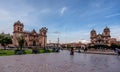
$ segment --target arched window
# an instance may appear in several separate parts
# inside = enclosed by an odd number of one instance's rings
[[[19,27],[17,29],[19,32]]]
[[[22,28],[20,28],[20,31],[22,31]]]
[[[27,42],[25,40],[25,46],[28,46]]]

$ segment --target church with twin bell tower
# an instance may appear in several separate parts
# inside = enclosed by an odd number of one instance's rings
[[[19,46],[18,42],[18,38],[22,36],[23,36],[25,40],[24,45],[25,46],[37,46],[44,47],[47,43],[47,30],[49,30],[45,27],[42,27],[39,31],[39,33],[36,32],[34,28],[32,31],[24,31],[24,24],[19,21],[18,21],[14,23],[13,28],[13,45],[15,46]]]
[[[90,33],[90,37],[92,46],[97,45],[105,45],[110,46],[112,42],[111,41],[112,37],[111,39],[110,30],[107,26],[106,29],[105,27],[102,33],[103,34],[98,34],[97,35],[96,30],[93,29]]]

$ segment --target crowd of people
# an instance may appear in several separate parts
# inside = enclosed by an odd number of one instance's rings
[[[120,55],[120,50],[118,48],[114,48],[114,51],[116,55]],[[74,55],[74,48],[72,47],[70,51],[70,55]],[[84,48],[80,48],[84,50],[83,51],[85,54],[88,50],[88,48],[87,47],[82,47]],[[79,47],[78,52],[79,53],[81,53],[81,51]]]
[[[74,48],[72,47],[70,51],[70,55],[74,55]],[[83,48],[84,53],[86,53],[88,49],[87,47],[83,47],[82,50]],[[80,47],[78,50],[78,53],[81,53]]]

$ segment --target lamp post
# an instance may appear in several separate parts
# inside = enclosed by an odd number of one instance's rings
[[[45,35],[44,38],[44,50],[46,50],[45,45]]]
[[[57,32],[53,32],[58,35],[57,42],[57,49],[59,49],[59,36],[60,32],[59,32],[55,31]]]
[[[58,41],[57,46],[59,49],[59,38],[58,36]]]
[[[56,31],[57,32],[53,32],[58,35],[57,42],[57,48],[59,45],[59,36],[60,32]]]

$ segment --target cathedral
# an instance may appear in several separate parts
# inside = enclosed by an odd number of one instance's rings
[[[18,38],[22,36],[24,37],[25,41],[24,46],[36,46],[45,47],[45,46],[47,43],[47,36],[46,33],[47,35],[47,30],[49,30],[45,27],[42,27],[39,31],[39,33],[38,33],[33,29],[32,31],[28,32],[29,31],[24,31],[24,27],[23,23],[22,23],[19,21],[18,21],[14,23],[13,28],[13,45],[15,46],[19,46],[18,42]]]
[[[111,42],[111,38],[112,39],[110,34],[110,30],[107,26],[103,31],[102,34],[97,34],[95,30],[93,29],[90,33],[91,44],[92,46],[97,45],[105,45],[110,46]]]

